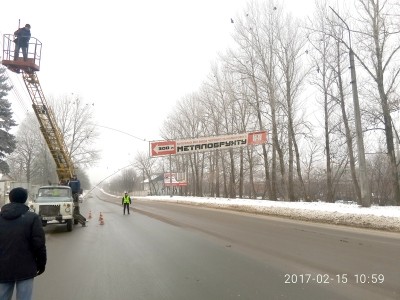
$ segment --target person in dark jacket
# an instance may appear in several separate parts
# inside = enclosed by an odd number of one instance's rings
[[[72,175],[74,176],[69,180],[68,185],[71,189],[74,201],[77,202],[79,201],[79,194],[81,194],[81,187],[80,182],[77,177],[76,175]]]
[[[11,190],[9,194],[10,203],[3,206],[0,213],[0,300],[11,300],[15,285],[16,287],[16,300],[28,300],[32,299],[33,285],[33,280],[35,276],[42,274],[45,270],[47,259],[47,255],[45,241],[45,236],[41,221],[38,215],[32,212],[28,211],[30,209],[25,204],[28,196],[27,191],[19,186]]]
[[[30,24],[26,24],[24,28],[20,28],[13,33],[17,37],[14,41],[15,43],[14,60],[17,60],[19,56],[20,49],[22,50],[24,61],[28,60],[27,59],[28,53],[28,49],[29,41],[31,37],[30,28],[31,28]]]

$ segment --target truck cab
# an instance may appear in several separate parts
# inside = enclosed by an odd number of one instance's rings
[[[42,225],[45,226],[50,223],[61,224],[66,224],[67,231],[72,231],[74,222],[74,203],[71,188],[67,186],[43,186],[38,189],[38,192],[33,201],[29,203],[30,210],[38,214],[42,222]]]

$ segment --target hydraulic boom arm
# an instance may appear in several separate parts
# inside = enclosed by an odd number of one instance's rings
[[[23,79],[31,98],[33,104],[32,106],[40,125],[40,129],[44,137],[56,164],[56,169],[60,182],[67,182],[74,174],[74,168],[62,135],[58,127],[53,113],[47,104],[38,79],[36,72],[27,73],[23,72]]]
[[[8,33],[3,36],[3,55],[2,64],[6,66],[9,70],[18,74],[22,73],[23,79],[33,104],[32,106],[40,125],[40,129],[48,146],[56,165],[56,172],[58,176],[59,184],[66,185],[75,176],[74,167],[63,136],[58,126],[54,115],[51,109],[47,104],[38,78],[36,72],[40,70],[41,42],[35,38],[31,37],[25,54],[23,58],[19,57],[18,49],[15,46],[15,36]],[[86,223],[86,218],[81,215],[79,211],[79,202],[76,196],[76,202],[74,197],[73,212],[73,220],[74,224],[81,223],[84,227]],[[69,223],[68,228],[72,228],[72,219],[69,219]]]
[[[11,34],[5,34],[3,37],[3,55],[2,64],[6,66],[10,71],[17,73],[22,73],[23,79],[33,103],[33,109],[39,122],[41,131],[45,139],[56,165],[56,170],[58,177],[60,183],[65,183],[71,179],[75,173],[73,164],[62,134],[58,126],[52,111],[47,104],[38,78],[36,72],[40,70],[41,50],[42,44],[38,39],[31,37],[26,51],[28,52],[26,58],[19,57],[15,47],[15,36]]]

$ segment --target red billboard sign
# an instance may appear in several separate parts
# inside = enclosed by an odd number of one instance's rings
[[[222,150],[235,147],[240,147],[252,145],[259,145],[267,142],[267,131],[258,131],[256,132],[243,133],[239,134],[205,137],[183,140],[150,142],[150,155],[151,157],[168,155],[183,154],[195,152],[217,150]]]
[[[257,132],[254,132],[248,133],[248,144],[253,145],[263,144],[266,143],[267,139],[267,132],[265,131],[261,131]]]
[[[150,142],[150,153],[152,157],[156,156],[160,156],[176,154],[176,142],[174,141],[157,141],[155,142]]]

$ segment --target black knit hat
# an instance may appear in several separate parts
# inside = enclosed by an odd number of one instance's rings
[[[25,203],[28,197],[28,193],[27,193],[26,189],[25,189],[21,187],[17,187],[17,188],[12,189],[9,194],[9,198],[10,202]]]

